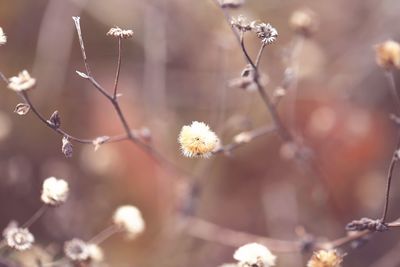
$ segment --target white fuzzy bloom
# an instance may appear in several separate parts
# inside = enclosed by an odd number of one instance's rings
[[[7,38],[4,32],[3,31],[3,30],[0,26],[0,46],[6,44],[7,40]]]
[[[201,157],[208,158],[212,153],[216,149],[217,149],[220,143],[219,139],[215,133],[211,131],[208,125],[202,122],[195,121],[189,126],[183,126],[179,135],[178,139],[183,155],[187,157]]]
[[[96,262],[100,262],[104,260],[104,254],[102,249],[98,245],[89,243],[91,244],[88,244],[89,257],[92,261]]]
[[[145,223],[141,213],[139,209],[134,206],[129,205],[125,205],[117,208],[113,216],[113,223],[119,227],[127,233],[129,238],[134,238],[145,230]]]
[[[69,191],[69,187],[67,182],[65,180],[54,178],[56,177],[48,177],[43,183],[42,189],[41,200],[46,204],[56,206],[54,205],[59,205],[65,202],[68,196]]]
[[[18,228],[16,224],[12,224],[3,231],[3,235],[7,245],[12,248],[22,251],[26,250],[32,247],[32,245],[34,242],[34,237],[29,231],[27,228]]]
[[[266,267],[275,266],[276,256],[272,254],[268,248],[260,244],[256,243],[251,243],[243,246],[236,250],[233,256],[239,262],[239,266],[248,267]]]
[[[18,74],[18,76],[11,77],[9,80],[8,88],[13,90],[17,92],[19,92],[31,89],[32,88],[36,85],[36,79],[32,78],[28,72],[29,71],[24,70]]]

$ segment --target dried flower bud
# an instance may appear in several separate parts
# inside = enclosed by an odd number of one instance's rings
[[[359,220],[354,220],[346,225],[346,230],[349,231],[362,231],[366,230],[375,231],[381,232],[389,230],[388,226],[379,219],[378,220],[374,220],[369,218],[362,218]]]
[[[328,251],[324,250],[320,250],[320,251],[314,253],[310,260],[308,261],[307,266],[308,267],[339,267],[341,264],[343,257],[339,255],[337,251],[333,250]]]
[[[250,133],[248,132],[243,132],[238,134],[233,137],[234,142],[239,144],[243,143],[247,143],[251,141],[252,139],[252,137]]]
[[[219,3],[222,8],[231,8],[233,9],[241,7],[245,2],[245,0],[218,0]]]
[[[268,248],[260,244],[256,243],[251,243],[243,246],[236,250],[233,256],[239,263],[239,267],[266,267],[275,266],[276,256],[272,254]]]
[[[102,137],[97,137],[94,141],[93,139],[93,144],[95,147],[95,151],[97,151],[100,147],[103,144],[109,140],[111,138],[108,136],[100,136]]]
[[[145,223],[143,219],[142,215],[139,209],[133,206],[129,205],[125,205],[117,208],[113,216],[113,223],[119,227],[127,233],[129,238],[134,238],[145,230]]]
[[[25,115],[29,112],[30,108],[30,105],[25,103],[20,103],[18,104],[17,104],[14,110],[15,114],[16,112],[17,114],[23,116],[21,115]]]
[[[26,250],[32,247],[32,245],[34,242],[34,237],[29,231],[27,228],[18,228],[16,224],[14,223],[15,224],[11,224],[3,231],[3,235],[7,245],[12,248],[22,251]]]
[[[109,36],[111,36],[117,38],[125,39],[132,38],[133,36],[133,31],[131,30],[124,30],[118,27],[113,27],[108,31],[106,35]]]
[[[48,123],[55,129],[56,129],[60,128],[61,124],[61,119],[59,115],[58,111],[54,111],[49,120],[47,120]]]
[[[272,95],[274,102],[278,102],[280,99],[286,95],[286,90],[284,88],[280,87],[276,88],[273,92],[273,95]]]
[[[141,127],[143,128],[140,128],[138,132],[138,136],[144,141],[147,142],[151,142],[152,138],[152,134],[149,128],[145,127]]]
[[[71,260],[74,261],[80,262],[89,260],[90,255],[90,251],[89,247],[87,243],[80,239],[75,238],[71,240],[64,243],[64,252],[66,257]]]
[[[230,22],[232,27],[236,28],[238,30],[243,32],[250,31],[251,29],[251,25],[247,18],[242,15],[237,16],[239,17],[233,17]]]
[[[389,69],[394,67],[400,69],[400,44],[397,42],[390,40],[386,41],[386,42],[379,44],[375,47],[376,51],[376,58],[377,64],[384,68]]]
[[[187,157],[202,157],[206,158],[210,157],[212,153],[219,145],[220,141],[216,134],[212,131],[210,129],[208,125],[202,122],[195,121],[190,125],[183,126],[179,135],[178,139],[183,155]]]
[[[69,191],[69,187],[67,182],[66,181],[62,179],[58,179],[54,177],[49,177],[43,182],[42,189],[41,200],[46,204],[54,206],[59,205],[65,202],[68,196]]]
[[[2,28],[0,26],[0,46],[6,44],[7,40],[7,38]]]
[[[316,16],[314,12],[308,9],[299,9],[301,10],[297,10],[291,15],[289,23],[291,27],[295,32],[304,36],[309,36],[316,31],[317,27],[317,21]]]
[[[64,136],[62,139],[62,152],[65,156],[67,158],[71,158],[73,154],[73,146],[71,142],[69,141],[68,137]]]
[[[11,77],[9,80],[8,88],[13,90],[17,92],[19,92],[31,89],[32,88],[36,85],[36,79],[32,78],[28,72],[29,71],[23,70],[24,71],[20,72],[18,76]]]
[[[278,36],[278,33],[276,29],[272,27],[268,22],[268,24],[264,23],[259,23],[253,22],[251,26],[252,30],[256,33],[258,38],[261,39],[261,42],[266,45],[268,45],[274,42]]]
[[[253,68],[250,64],[247,64],[241,73],[241,77],[230,80],[228,84],[229,87],[234,87],[242,89],[246,91],[251,92],[255,91],[259,88],[258,87],[255,81],[255,72]],[[265,85],[268,81],[268,77],[265,75],[260,75],[259,73],[258,81],[261,85]]]

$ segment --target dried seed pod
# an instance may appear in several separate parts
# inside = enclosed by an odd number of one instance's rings
[[[58,111],[54,111],[49,120],[46,121],[55,129],[58,129],[61,125],[61,119],[59,115]]]
[[[68,137],[64,136],[62,140],[62,153],[64,154],[66,158],[71,158],[73,154],[73,146],[71,142],[69,141]]]
[[[16,112],[17,114],[22,116],[27,114],[28,113],[30,109],[30,105],[25,103],[21,103],[17,104],[14,110],[15,114]]]

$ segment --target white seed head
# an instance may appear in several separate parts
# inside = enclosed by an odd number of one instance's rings
[[[256,243],[249,243],[237,249],[233,256],[239,263],[239,266],[244,267],[266,267],[275,266],[276,256],[272,254],[268,248],[260,244]]]
[[[108,36],[112,36],[112,37],[125,39],[132,38],[133,36],[133,31],[131,30],[124,30],[118,27],[113,27],[108,31],[106,35]]]
[[[100,262],[104,260],[104,255],[103,251],[100,246],[99,246],[96,244],[88,244],[89,257],[90,259],[91,260],[95,262]]]
[[[28,72],[29,71],[24,70],[18,74],[18,76],[11,77],[9,80],[8,88],[13,90],[17,92],[19,92],[31,89],[32,88],[36,85],[36,79],[32,78]]]
[[[90,251],[89,246],[87,243],[80,239],[75,238],[71,240],[64,243],[64,250],[65,256],[69,259],[73,261],[85,261],[89,259],[90,255]]]
[[[221,8],[228,8],[235,9],[241,7],[245,2],[245,0],[218,0],[219,4],[220,4]]]
[[[0,26],[0,46],[6,44],[7,40],[7,38],[2,28]]]
[[[145,223],[141,213],[139,209],[134,206],[129,205],[125,205],[117,208],[118,209],[114,212],[113,219],[114,224],[116,225],[126,232],[129,238],[134,238],[145,230]]]
[[[54,205],[59,205],[65,202],[68,196],[69,191],[69,187],[67,182],[66,181],[62,179],[58,179],[54,177],[49,177],[43,182],[42,189],[41,200],[46,204],[56,206]]]
[[[11,225],[4,230],[3,233],[4,238],[8,246],[17,250],[22,251],[26,250],[32,247],[32,245],[34,242],[34,237],[29,231],[27,228],[19,228],[14,224],[15,225]]]
[[[215,133],[211,131],[208,125],[202,122],[195,121],[190,125],[183,126],[179,135],[178,139],[183,155],[187,157],[201,157],[208,158],[212,153],[216,149],[217,149],[220,143],[219,139]]]

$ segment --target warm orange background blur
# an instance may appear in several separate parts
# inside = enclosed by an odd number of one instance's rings
[[[97,80],[111,91],[116,66],[117,42],[104,34],[114,25],[134,29],[134,38],[123,43],[123,62],[120,83],[121,105],[132,127],[147,127],[152,131],[154,145],[168,159],[200,178],[201,189],[196,216],[229,228],[260,235],[292,240],[296,239],[295,228],[300,225],[313,234],[331,239],[345,234],[344,225],[351,220],[366,216],[376,218],[381,215],[384,198],[385,175],[395,144],[396,129],[388,115],[399,111],[382,71],[375,62],[373,45],[390,38],[400,41],[400,1],[346,0],[329,1],[249,0],[243,8],[232,13],[271,23],[279,32],[279,39],[265,51],[260,68],[271,78],[268,87],[270,93],[282,80],[285,66],[281,56],[294,34],[288,26],[289,15],[298,8],[309,7],[319,16],[319,31],[304,43],[298,62],[300,70],[295,125],[290,120],[290,94],[283,99],[280,112],[291,129],[296,129],[314,152],[317,163],[325,174],[325,181],[312,177],[293,162],[280,157],[281,140],[275,135],[265,136],[235,151],[232,157],[217,155],[208,160],[183,158],[176,141],[180,128],[194,120],[204,121],[219,134],[224,143],[230,143],[233,134],[270,123],[270,117],[258,94],[227,87],[227,81],[239,75],[245,64],[239,47],[221,13],[210,0],[199,1],[179,0],[54,0],[48,1],[0,0],[0,25],[8,36],[8,43],[0,48],[0,71],[10,78],[25,68],[38,80],[38,87],[30,94],[38,109],[48,116],[56,109],[60,112],[63,127],[72,134],[84,138],[122,133],[123,129],[111,105],[87,82],[75,74],[75,70],[84,70],[72,16],[81,16],[82,29],[90,64]],[[231,261],[235,248],[192,238],[175,228],[181,182],[189,180],[158,168],[147,155],[129,142],[105,145],[95,153],[92,146],[74,144],[74,158],[66,160],[61,152],[61,137],[47,128],[32,114],[20,117],[12,111],[20,99],[2,84],[0,96],[0,230],[12,219],[22,222],[40,207],[40,184],[47,176],[55,176],[69,180],[72,194],[66,204],[47,213],[32,229],[40,245],[58,250],[57,244],[73,237],[89,238],[109,224],[111,215],[116,206],[123,204],[135,204],[142,210],[147,224],[147,233],[130,243],[118,235],[103,243],[107,266],[127,267],[134,266],[173,266],[210,267]],[[377,236],[360,249],[352,251],[345,259],[344,266],[369,266],[395,246],[400,236],[397,231]],[[304,266],[309,254],[278,254],[278,266]],[[395,172],[389,217],[395,219],[400,216],[399,176]],[[247,41],[252,56],[257,52],[259,41],[250,37]]]

